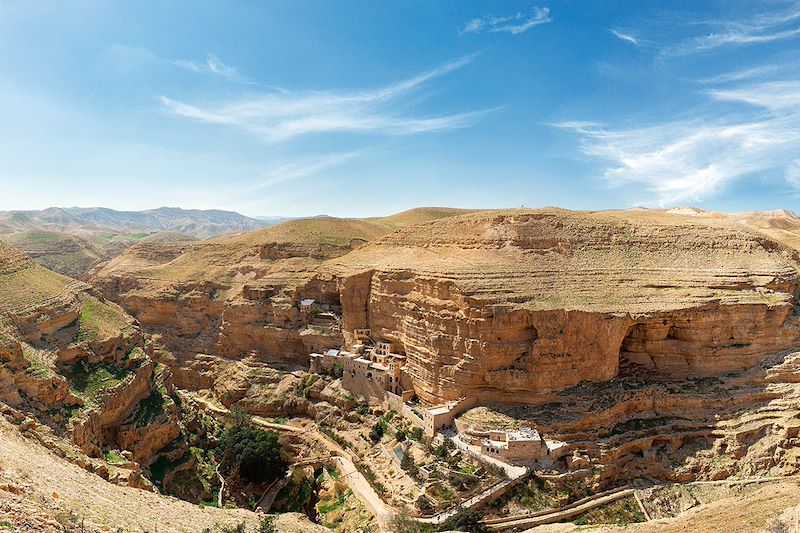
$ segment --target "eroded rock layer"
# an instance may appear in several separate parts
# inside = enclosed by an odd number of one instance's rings
[[[31,415],[74,444],[83,454],[100,459],[110,449],[127,450],[141,463],[148,463],[157,451],[178,435],[177,419],[165,409],[150,409],[148,418],[134,416],[140,409],[142,400],[153,394],[162,394],[155,390],[165,382],[158,383],[149,349],[136,322],[118,306],[91,294],[87,285],[50,271],[35,263],[27,256],[0,243],[0,401]],[[124,436],[131,433],[137,434],[135,440]]]
[[[401,229],[327,264],[339,277],[345,332],[370,327],[374,338],[386,338],[405,350],[417,395],[432,402],[468,396],[487,401],[526,403],[584,381],[603,381],[617,376],[620,360],[637,363],[671,376],[702,376],[745,370],[768,353],[795,345],[800,335],[800,323],[794,312],[798,285],[797,252],[727,220],[709,220],[646,212],[580,213],[554,210],[490,212],[455,217]]]
[[[370,328],[374,339],[386,339],[408,355],[408,367],[418,396],[432,403],[469,396],[481,401],[532,403],[582,381],[605,381],[618,375],[620,361],[639,364],[668,376],[700,376],[748,369],[765,354],[793,346],[800,335],[795,309],[798,281],[797,251],[729,218],[659,211],[589,212],[520,210],[474,212],[406,226],[379,226],[372,222],[323,218],[292,222],[254,233],[195,244],[176,252],[133,250],[98,270],[90,280],[157,334],[170,352],[159,359],[171,367],[179,387],[214,388],[223,368],[245,357],[275,364],[303,365],[308,352],[351,343],[354,328]],[[298,301],[307,297],[341,312],[341,329],[317,324],[299,311]]]

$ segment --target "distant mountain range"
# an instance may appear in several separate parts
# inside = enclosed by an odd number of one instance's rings
[[[120,211],[99,207],[86,208],[76,207],[64,208],[53,207],[42,210],[0,212],[0,234],[35,228],[43,229],[106,228],[147,232],[159,232],[166,231],[186,233],[198,238],[207,238],[223,234],[255,230],[281,221],[282,219],[267,219],[261,220],[245,216],[235,212],[218,210],[186,210],[178,208],[166,207],[141,211]]]
[[[79,278],[95,265],[115,256],[133,244],[144,241],[187,240],[212,238],[225,234],[248,232],[276,224],[287,219],[277,217],[251,218],[235,212],[218,210],[189,210],[167,207],[142,211],[119,211],[106,208],[53,207],[43,210],[13,211],[0,211],[0,239],[32,256],[36,261],[53,270],[72,277]]]

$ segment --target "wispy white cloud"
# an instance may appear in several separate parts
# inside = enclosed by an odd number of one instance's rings
[[[785,176],[787,181],[798,191],[800,191],[800,159],[796,159],[787,167]]]
[[[800,80],[782,80],[756,83],[733,88],[709,90],[709,94],[716,99],[724,101],[740,102],[767,109],[776,114],[784,114],[790,116],[796,113],[800,115]]]
[[[721,74],[700,80],[701,84],[714,85],[751,80],[768,76],[785,69],[784,65],[764,65]]]
[[[236,67],[225,64],[215,55],[209,53],[203,61],[165,58],[146,48],[115,43],[108,47],[106,52],[114,67],[119,70],[130,70],[154,65],[176,67],[197,74],[221,78],[240,83],[256,85],[258,84],[241,75]]]
[[[636,46],[640,46],[640,41],[629,33],[625,33],[619,30],[615,29],[609,29],[609,32],[615,36],[620,39]]]
[[[800,3],[793,2],[787,7],[782,9],[764,12],[742,19],[715,21],[707,23],[715,30],[704,35],[695,37],[672,47],[665,49],[665,53],[670,54],[682,55],[733,46],[766,43],[790,39],[800,36]]]
[[[366,150],[358,150],[356,151],[330,154],[279,164],[266,171],[264,178],[249,188],[247,193],[250,193],[277,185],[282,183],[314,176],[327,169],[341,165],[361,156]]]
[[[381,135],[402,135],[450,130],[469,126],[490,110],[453,113],[430,117],[402,116],[395,111],[402,99],[412,94],[427,83],[462,67],[471,62],[474,56],[468,56],[394,84],[370,90],[322,91],[285,91],[246,96],[235,100],[206,106],[194,105],[164,96],[160,100],[167,112],[204,123],[237,127],[267,142],[278,142],[308,134],[338,132],[361,133]]]
[[[713,101],[739,105],[738,113],[711,111],[689,120],[678,120],[627,127],[610,127],[588,122],[563,122],[556,125],[581,135],[583,153],[610,162],[602,175],[611,187],[633,184],[644,186],[654,204],[664,206],[689,201],[700,201],[718,193],[731,183],[749,177],[784,177],[792,186],[800,188],[800,169],[797,163],[797,155],[800,151],[800,81],[777,82],[751,83],[732,88],[707,90],[707,94]]]
[[[172,59],[168,61],[172,64],[192,72],[199,74],[215,76],[221,77],[231,81],[253,83],[242,76],[241,76],[236,68],[225,64],[213,54],[208,54],[204,61]]]
[[[522,33],[536,26],[551,22],[550,11],[548,7],[533,7],[529,13],[518,12],[514,15],[504,16],[489,15],[468,21],[463,28],[459,31],[459,35],[471,33],[479,33],[484,31],[493,32],[504,32],[514,35]]]

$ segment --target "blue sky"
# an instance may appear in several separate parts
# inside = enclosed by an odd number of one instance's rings
[[[578,209],[687,205],[727,211],[800,207],[800,2],[776,1],[663,2],[515,1],[220,1],[0,0],[0,209],[30,209],[73,205],[136,209],[169,206],[231,209],[250,215],[380,215],[426,204],[466,207],[557,206]]]

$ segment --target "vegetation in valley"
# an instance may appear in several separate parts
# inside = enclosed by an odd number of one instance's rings
[[[107,362],[88,363],[82,360],[66,368],[63,372],[69,383],[71,392],[85,401],[91,401],[103,392],[117,386],[132,374],[132,370]]]
[[[244,479],[256,483],[270,482],[285,474],[288,464],[283,452],[283,448],[275,432],[261,429],[251,425],[238,424],[222,432],[217,450],[221,463],[221,467],[228,472],[235,471]]]

